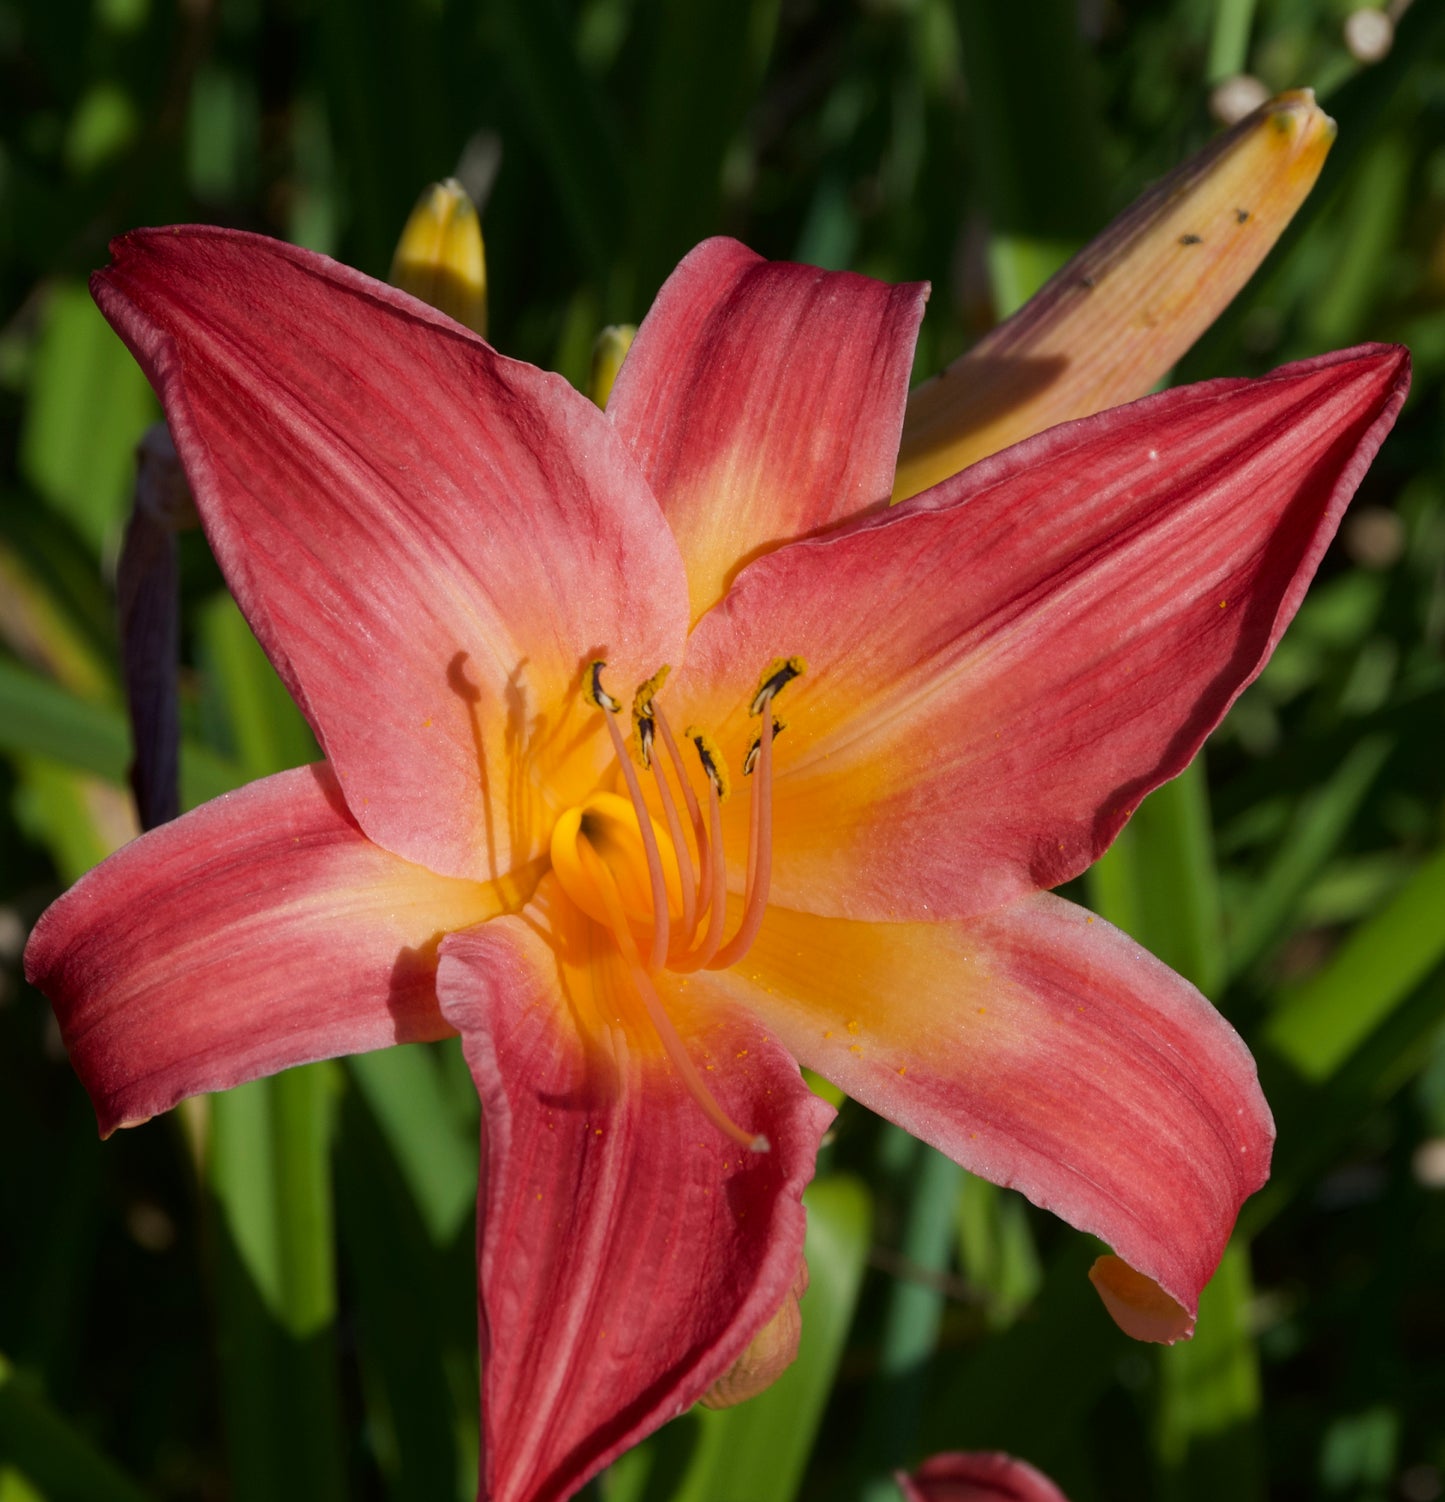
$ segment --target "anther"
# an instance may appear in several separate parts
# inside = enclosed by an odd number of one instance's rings
[[[742,768],[743,776],[751,776],[758,762],[761,750],[762,734],[761,731],[755,734],[743,759]],[[774,739],[787,728],[788,723],[773,716],[772,727]]]
[[[762,715],[764,706],[794,679],[803,675],[807,669],[806,661],[798,655],[774,660],[764,672],[749,706],[749,714],[755,717]]]
[[[694,744],[705,775],[717,794],[719,801],[726,801],[730,790],[730,783],[724,759],[712,737],[696,726],[689,726],[683,734]]]
[[[644,769],[651,769],[651,756],[656,727],[654,700],[670,673],[670,667],[665,664],[654,675],[639,685],[634,696],[632,711],[637,749],[640,762]]]
[[[620,712],[621,704],[604,690],[601,683],[601,675],[606,666],[605,659],[597,659],[589,664],[587,670],[587,682],[584,691],[584,697],[587,703],[594,707],[612,713]]]

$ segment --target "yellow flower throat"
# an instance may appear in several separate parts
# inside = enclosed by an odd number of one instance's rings
[[[750,834],[742,918],[736,931],[724,942],[727,890],[720,809],[730,790],[725,764],[716,744],[701,729],[687,729],[708,786],[705,812],[688,778],[681,748],[655,699],[668,673],[666,666],[639,688],[633,702],[634,746],[643,771],[652,773],[664,820],[654,819],[617,722],[621,706],[601,685],[602,661],[590,664],[586,699],[603,713],[629,796],[600,791],[562,813],[551,836],[551,865],[564,891],[583,913],[610,931],[662,1045],[703,1112],[728,1136],[754,1151],[768,1151],[767,1137],[744,1130],[726,1114],[708,1089],[666,1013],[651,977],[663,969],[680,973],[729,967],[743,957],[757,936],[766,906],[771,876],[773,741],[784,726],[771,715],[772,701],[785,685],[806,670],[801,658],[777,659],[763,675],[748,709],[762,722],[743,760],[743,773],[751,779]],[[659,743],[666,757],[653,754]]]

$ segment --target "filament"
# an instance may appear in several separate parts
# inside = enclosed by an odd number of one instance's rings
[[[649,977],[640,964],[638,953],[614,880],[604,861],[584,839],[578,846],[579,856],[596,886],[608,916],[608,923],[633,983],[666,1054],[688,1090],[710,1121],[735,1142],[753,1152],[768,1152],[771,1144],[765,1134],[747,1132],[726,1113],[701,1076],[674,1027]]]
[[[770,705],[765,701],[752,794],[747,887],[742,920],[736,934],[705,963],[712,969],[728,968],[743,956],[755,940],[762,924],[770,888],[772,812],[772,749],[774,726]]]
[[[649,813],[642,796],[640,786],[615,719],[615,710],[603,705],[603,714],[637,817],[648,866],[653,912],[653,933],[648,968],[654,971],[662,968],[666,961],[670,937],[670,916],[661,858]]]

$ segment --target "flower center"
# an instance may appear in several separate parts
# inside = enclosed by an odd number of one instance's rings
[[[723,1111],[698,1072],[667,1015],[651,977],[663,969],[679,972],[724,968],[738,962],[755,940],[765,911],[771,875],[772,745],[783,726],[770,711],[775,695],[805,668],[800,658],[777,659],[764,674],[748,708],[762,723],[743,759],[742,770],[752,786],[746,884],[740,923],[726,942],[727,875],[723,851],[721,803],[729,794],[729,781],[723,757],[710,736],[698,728],[687,729],[706,787],[706,812],[689,779],[682,749],[655,699],[669,671],[665,667],[639,688],[633,702],[634,748],[643,773],[651,772],[664,822],[653,818],[618,722],[621,705],[602,687],[603,662],[592,663],[587,674],[587,700],[603,713],[629,796],[599,791],[560,817],[551,836],[551,864],[563,889],[579,909],[610,932],[665,1051],[705,1114],[728,1136],[757,1152],[769,1149],[766,1137],[743,1130]]]
[[[632,801],[613,793],[600,792],[566,811],[555,826],[551,840],[552,867],[569,898],[591,918],[605,925],[609,922],[608,904],[595,873],[598,860],[614,887],[629,925],[651,931],[655,918],[647,848]],[[682,889],[675,849],[667,833],[652,820],[650,834],[660,853],[670,918],[681,917]]]

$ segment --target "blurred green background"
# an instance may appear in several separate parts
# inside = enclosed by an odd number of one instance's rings
[[[1340,141],[1294,230],[1178,375],[1242,374],[1361,339],[1404,340],[1416,354],[1415,391],[1289,636],[1189,774],[1152,798],[1079,894],[1200,983],[1251,1041],[1281,1126],[1274,1182],[1248,1206],[1189,1347],[1143,1349],[1114,1330],[1083,1276],[1096,1247],[847,1104],[812,1194],[803,1359],[768,1396],[727,1415],[686,1415],[588,1490],[613,1502],[752,1502],[889,1496],[888,1470],[945,1448],[1009,1448],[1051,1472],[1074,1499],[1434,1499],[1445,1493],[1445,33],[1442,0],[1390,6],[1395,46],[1366,64],[1345,43],[1352,5],[1326,0],[838,0],[0,0],[0,1335],[0,1500],[469,1498],[475,1481],[474,1094],[453,1049],[413,1049],[315,1067],[203,1102],[101,1145],[44,1003],[19,977],[27,928],[57,891],[133,831],[111,595],[137,436],[159,414],[146,384],[90,304],[83,282],[116,231],[193,219],[263,229],[381,274],[418,190],[454,171],[484,198],[495,344],[582,382],[598,326],[640,317],[668,269],[698,237],[727,231],[766,254],[934,283],[916,373],[932,373],[1154,178],[1209,137],[1211,90],[1242,71],[1274,90],[1312,84],[1340,125]],[[183,797],[188,804],[316,753],[194,534],[181,545]]]

